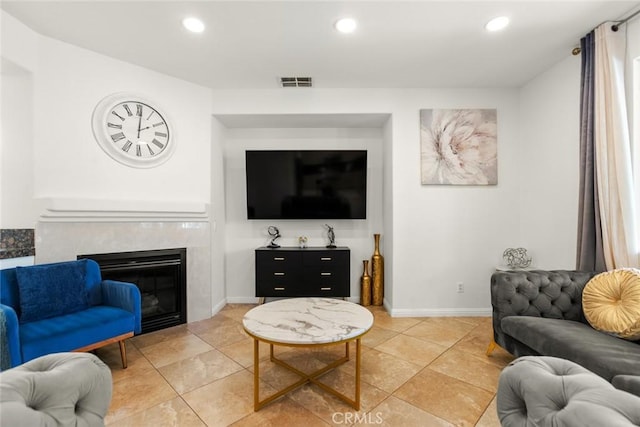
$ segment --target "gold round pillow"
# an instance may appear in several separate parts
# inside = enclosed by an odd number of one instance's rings
[[[640,270],[631,268],[625,268],[602,273],[595,276],[588,282],[583,291],[582,301],[583,305],[583,311],[588,322],[594,329],[630,340],[640,340]]]

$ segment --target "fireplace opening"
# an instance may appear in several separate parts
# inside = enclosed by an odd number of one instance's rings
[[[113,280],[133,283],[137,285],[141,292],[142,334],[186,323],[186,248],[171,249],[95,254],[78,255],[78,259],[88,258],[97,262],[100,266],[102,278],[108,280]]]

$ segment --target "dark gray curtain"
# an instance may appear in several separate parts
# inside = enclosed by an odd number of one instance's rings
[[[595,32],[593,31],[581,39],[582,66],[581,83],[580,135],[580,177],[577,250],[576,269],[590,271],[606,271],[603,249],[598,197],[595,168],[594,127],[594,104],[595,82],[594,78],[595,60]]]

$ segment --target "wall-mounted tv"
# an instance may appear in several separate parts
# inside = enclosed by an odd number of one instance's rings
[[[367,169],[367,150],[246,150],[246,161],[247,215],[249,219],[366,219]]]

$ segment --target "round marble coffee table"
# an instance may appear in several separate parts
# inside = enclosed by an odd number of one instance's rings
[[[370,311],[359,305],[341,300],[325,298],[293,298],[274,301],[256,307],[248,311],[243,318],[244,329],[254,340],[254,407],[256,411],[276,399],[308,382],[316,385],[351,405],[356,410],[360,410],[361,338],[373,326],[373,317]],[[341,344],[345,343],[345,355],[321,369],[309,374],[303,372],[274,356],[274,345],[293,347],[317,347]],[[277,392],[261,401],[259,395],[259,341],[270,344],[270,361],[275,363],[299,375],[301,380]],[[355,395],[353,400],[325,384],[318,381],[318,377],[349,360],[349,344],[352,340],[356,342],[355,371]]]

